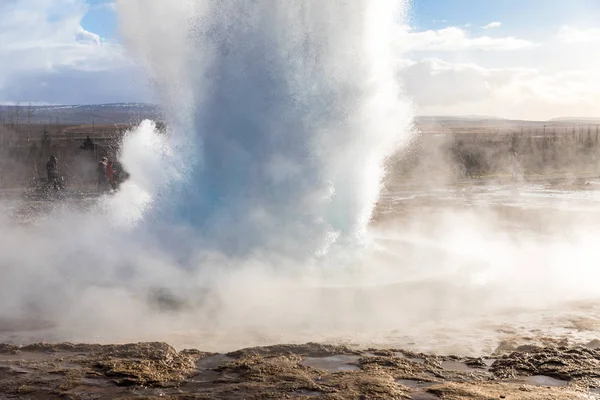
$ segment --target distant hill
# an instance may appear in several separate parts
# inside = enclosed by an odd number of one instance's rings
[[[20,124],[26,124],[30,115],[29,121],[33,124],[82,125],[95,123],[100,125],[113,124],[124,124],[135,123],[145,119],[162,120],[162,116],[159,107],[151,104],[137,103],[116,103],[114,104],[82,105],[67,105],[33,106],[24,105],[16,106],[12,105],[6,106],[0,106],[0,123],[9,124],[16,120],[16,115],[19,114],[19,120]]]
[[[415,118],[419,121],[424,122],[453,121],[478,121],[491,120],[498,121],[507,120],[504,118],[492,116],[478,115],[462,115],[458,116],[444,115],[439,116],[418,116]]]
[[[143,103],[115,103],[111,104],[83,105],[64,105],[30,106],[23,104],[19,106],[9,105],[0,105],[0,124],[10,124],[17,119],[15,114],[19,114],[19,124],[26,124],[30,113],[30,122],[34,124],[85,125],[94,123],[99,125],[126,124],[137,123],[144,119],[150,119],[160,121],[164,120],[161,110],[158,105]],[[464,125],[468,126],[475,125],[479,126],[483,125],[490,126],[524,125],[553,124],[562,125],[571,124],[600,124],[600,118],[584,118],[570,117],[556,118],[546,121],[528,121],[514,120],[491,116],[481,115],[442,115],[438,116],[417,116],[414,121],[419,125]]]
[[[558,122],[574,123],[585,124],[600,124],[600,118],[596,117],[563,117],[559,118],[554,118],[549,121]]]
[[[424,116],[417,116],[416,119],[422,122],[436,122],[445,121],[449,122],[470,121],[494,121],[498,122],[507,121],[530,122],[555,122],[578,123],[589,123],[596,124],[600,123],[600,117],[560,117],[547,120],[522,120],[482,115],[458,115],[454,116],[450,115],[430,116],[422,115]]]

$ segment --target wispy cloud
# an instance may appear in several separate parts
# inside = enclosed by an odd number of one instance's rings
[[[502,23],[497,21],[495,21],[483,26],[482,28],[487,30],[492,29],[498,28],[502,26]]]
[[[559,41],[563,43],[585,43],[600,42],[600,28],[592,28],[584,29],[565,25],[560,28],[558,35]]]
[[[511,51],[531,48],[538,45],[531,41],[510,36],[505,37],[473,36],[466,30],[458,27],[450,27],[437,30],[413,31],[405,27],[400,31],[400,39],[403,43],[403,47],[413,51],[459,51],[472,50],[495,51]]]
[[[401,71],[407,90],[414,100],[420,114],[436,115],[441,114],[469,114],[492,115],[505,117],[543,120],[560,116],[596,116],[600,103],[597,94],[600,90],[600,72],[593,69],[580,69],[551,71],[535,68],[489,68],[473,63],[453,63],[437,58],[426,58],[416,62],[403,61]]]

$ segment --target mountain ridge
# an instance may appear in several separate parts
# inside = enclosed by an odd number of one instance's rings
[[[152,103],[105,103],[101,104],[77,104],[73,105],[63,104],[34,105],[22,104],[0,105],[0,124],[12,124],[18,119],[20,124],[29,122],[35,124],[65,124],[69,125],[98,124],[130,124],[139,123],[142,119],[164,120],[164,116],[160,106]],[[524,120],[485,115],[419,115],[414,118],[417,123],[433,123],[437,124],[444,123],[454,124],[464,122],[470,124],[488,122],[492,124],[506,124],[527,122],[546,123],[591,124],[600,124],[600,117],[558,117],[547,120]]]

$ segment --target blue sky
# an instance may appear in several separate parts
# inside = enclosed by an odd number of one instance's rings
[[[600,57],[595,49],[600,48],[600,0],[443,0],[413,0],[408,19],[398,25],[398,73],[419,114],[481,114],[533,119],[541,119],[564,115],[597,116],[600,111]],[[11,62],[0,62],[0,102],[26,102],[59,104],[140,101],[152,101],[153,97],[143,70],[119,42],[115,0],[0,0],[0,38],[10,45],[0,46],[0,57]]]
[[[117,17],[113,1],[109,0],[87,0],[88,10],[81,22],[82,27],[87,30],[95,33],[107,40],[116,40],[117,24]]]
[[[484,26],[491,21],[502,21],[503,29],[508,30],[513,34],[527,33],[532,34],[541,33],[561,24],[584,26],[592,26],[600,21],[600,0],[528,0],[413,0],[411,8],[411,23],[418,30],[437,29],[444,26],[463,26],[468,24],[478,27]],[[81,22],[84,29],[95,33],[108,40],[115,40],[117,36],[117,19],[113,0],[87,0],[88,11]]]
[[[492,21],[501,21],[504,29],[512,34],[525,34],[534,37],[545,32],[551,31],[557,26],[564,25],[589,26],[597,25],[600,18],[600,1],[596,0],[472,0],[414,0],[412,4],[413,21],[416,28],[421,29],[434,29],[444,25],[449,26],[459,26],[469,24],[476,27],[480,27]]]

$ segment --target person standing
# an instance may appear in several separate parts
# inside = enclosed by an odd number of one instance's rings
[[[58,165],[58,161],[57,156],[51,155],[46,165],[47,173],[48,185],[52,184],[55,190],[63,189],[59,180]]]
[[[102,191],[106,188],[107,180],[106,168],[107,166],[108,160],[106,157],[102,157],[102,159],[98,162],[97,171],[97,181],[98,191]]]
[[[106,166],[106,175],[108,182],[113,190],[116,190],[115,173],[115,172],[112,161],[107,161]]]
[[[112,167],[114,171],[114,186],[115,190],[119,188],[122,183],[126,180],[128,176],[126,171],[124,171],[123,166],[120,161],[115,161],[112,163]]]

